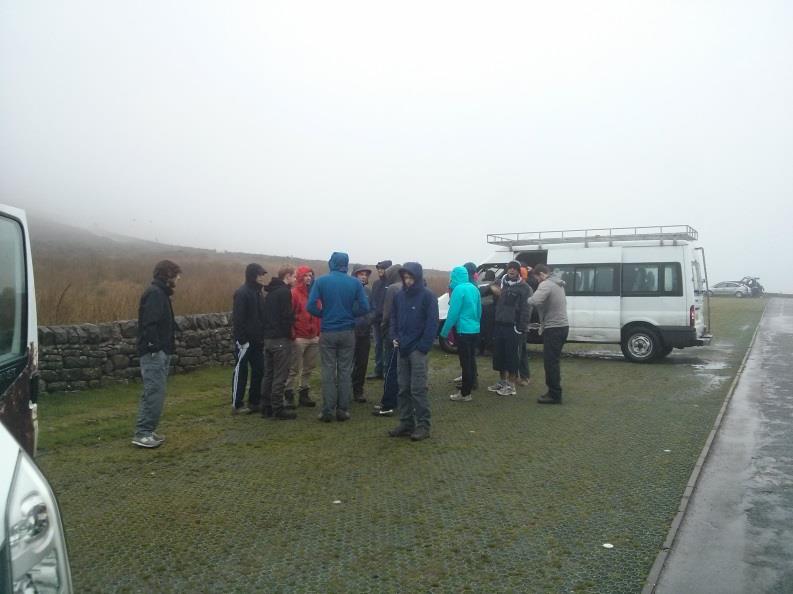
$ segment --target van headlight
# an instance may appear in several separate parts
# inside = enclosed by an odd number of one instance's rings
[[[11,571],[12,594],[34,594],[71,593],[71,579],[63,530],[56,500],[48,484],[39,470],[25,452],[20,451],[6,510],[6,523]]]

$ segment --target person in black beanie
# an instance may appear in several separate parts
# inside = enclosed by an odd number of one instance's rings
[[[233,331],[235,364],[232,380],[232,414],[247,414],[260,410],[261,386],[264,369],[263,347],[264,337],[263,332],[264,304],[263,287],[267,271],[258,263],[251,263],[245,269],[245,283],[235,291],[233,301]],[[247,407],[243,404],[248,376],[248,367],[251,371],[251,379]]]
[[[285,387],[288,376],[291,357],[291,340],[294,317],[292,306],[291,287],[295,279],[295,270],[290,267],[282,267],[277,274],[265,288],[268,294],[264,304],[264,348],[265,370],[262,388],[262,416],[271,417],[276,420],[294,420],[297,414],[285,408]]]
[[[385,272],[392,264],[392,260],[384,260],[376,263],[376,270],[378,277],[373,284],[371,288],[371,305],[374,315],[372,324],[375,343],[375,367],[373,373],[365,378],[370,380],[379,379],[384,379],[383,344],[383,336],[381,328],[383,316],[383,306],[387,287],[387,283],[385,277]]]

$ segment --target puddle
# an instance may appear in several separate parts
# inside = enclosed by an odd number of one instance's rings
[[[697,364],[692,364],[692,368],[699,370],[709,370],[707,371],[715,370],[719,370],[731,368],[729,364],[725,362],[713,361],[713,362]]]

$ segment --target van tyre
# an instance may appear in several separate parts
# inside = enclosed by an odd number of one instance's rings
[[[439,343],[440,347],[445,353],[452,354],[458,354],[458,349],[456,345],[450,342],[446,339],[439,336]]]
[[[624,357],[630,361],[640,363],[647,363],[651,362],[658,357],[664,348],[657,332],[651,328],[645,327],[639,327],[628,330],[625,334],[621,344],[621,347]]]

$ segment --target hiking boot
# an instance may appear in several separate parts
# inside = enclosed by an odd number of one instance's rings
[[[499,380],[499,381],[492,385],[487,387],[487,390],[491,392],[497,392],[504,387],[505,382],[501,380]]]
[[[379,417],[392,417],[396,411],[393,409],[380,408],[373,410],[372,415]]]
[[[511,384],[507,382],[496,392],[498,395],[505,396],[511,396],[517,394],[515,387]]]
[[[137,436],[133,437],[132,442],[133,445],[144,448],[154,448],[158,447],[162,445],[162,441],[157,440],[153,435],[148,435],[144,436]]]
[[[459,391],[454,394],[450,395],[450,400],[455,401],[463,402],[467,402],[472,401],[472,397],[470,394],[466,396],[463,396]]]
[[[247,407],[243,406],[239,408],[232,406],[232,415],[246,415],[251,413],[251,410]]]
[[[312,400],[309,396],[309,388],[304,388],[299,390],[299,405],[305,407],[316,407],[316,402]]]
[[[156,440],[162,443],[165,441],[165,436],[152,431],[151,436]]]
[[[426,439],[430,437],[430,432],[428,427],[424,426],[420,426],[410,435],[410,439],[415,442],[416,441],[421,441]]]
[[[336,413],[336,420],[340,422],[348,421],[351,417],[349,411],[337,410]]]
[[[561,404],[562,402],[561,397],[557,398],[552,397],[547,392],[537,399],[537,402],[541,404]]]
[[[261,413],[262,417],[267,418],[269,418],[273,416],[273,410],[271,406],[265,406],[261,408]]]
[[[393,437],[409,437],[415,430],[415,428],[406,426],[401,424],[393,429],[388,431],[388,436]]]
[[[297,409],[295,402],[295,398],[293,390],[285,390],[284,395],[284,408],[291,410]]]
[[[329,423],[333,421],[333,415],[329,413],[321,413],[318,417],[318,421]]]
[[[362,394],[358,394],[360,395],[354,395],[353,398],[354,401],[360,403],[366,403],[367,401],[366,397]]]
[[[278,411],[273,413],[272,418],[275,420],[293,420],[297,418],[297,414],[295,412],[289,411],[285,409],[282,409]]]

